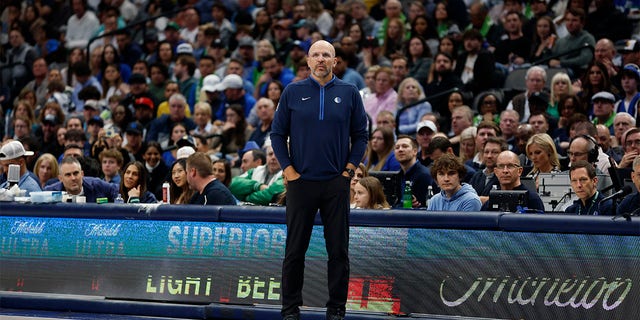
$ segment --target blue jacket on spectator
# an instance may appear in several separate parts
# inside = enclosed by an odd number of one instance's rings
[[[465,212],[480,211],[482,204],[478,196],[472,186],[466,183],[463,183],[460,190],[457,191],[451,198],[447,198],[445,191],[441,191],[430,199],[427,210],[430,211],[456,211]]]
[[[101,179],[93,177],[83,177],[83,194],[86,198],[86,203],[96,203],[96,199],[105,197],[108,198],[109,202],[113,202],[119,193],[119,186],[117,185],[108,183]],[[45,186],[44,191],[65,191],[64,186],[62,182],[58,182],[51,185]]]

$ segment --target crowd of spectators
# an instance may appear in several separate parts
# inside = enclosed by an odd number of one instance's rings
[[[352,183],[352,207],[382,209],[399,205],[380,198],[383,193],[381,182],[367,176],[369,171],[399,171],[402,183],[395,192],[400,194],[406,180],[413,182],[413,207],[427,207],[426,190],[430,186],[436,194],[431,210],[490,207],[488,196],[492,189],[521,188],[515,176],[533,178],[537,189],[539,173],[579,173],[594,179],[588,166],[569,171],[573,164],[582,160],[593,166],[596,176],[617,174],[597,182],[600,199],[610,182],[635,177],[634,164],[640,152],[640,131],[636,127],[640,97],[640,41],[637,37],[639,9],[635,2],[614,0],[578,1],[546,0],[445,0],[441,1],[397,0],[372,1],[364,0],[187,0],[171,1],[85,0],[28,2],[8,0],[0,8],[0,133],[5,144],[18,140],[24,149],[3,161],[1,182],[6,181],[8,162],[21,164],[21,176],[30,176],[30,188],[99,188],[111,201],[119,193],[126,202],[153,202],[162,199],[162,182],[170,183],[169,203],[249,202],[256,204],[285,203],[282,171],[270,145],[269,136],[281,93],[288,84],[310,76],[305,54],[313,42],[324,38],[336,47],[335,74],[359,89],[371,128],[368,149]],[[212,197],[212,190],[231,190],[231,195]],[[203,169],[203,154],[214,164],[211,170]],[[468,200],[464,205],[448,203],[457,196]]]

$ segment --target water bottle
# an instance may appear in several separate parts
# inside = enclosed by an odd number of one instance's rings
[[[114,203],[118,204],[122,204],[124,203],[124,199],[122,197],[120,193],[119,193],[115,199],[114,198]]]
[[[433,187],[430,185],[429,184],[425,200],[425,207],[428,208],[428,205],[430,200],[433,196]]]
[[[411,209],[412,207],[412,193],[411,182],[406,180],[403,195],[403,208],[406,208]]]
[[[165,204],[169,204],[170,202],[170,185],[168,182],[164,182],[162,186],[162,203]]]

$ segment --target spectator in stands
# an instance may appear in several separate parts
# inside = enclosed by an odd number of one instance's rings
[[[574,201],[573,204],[565,209],[565,213],[570,213],[580,215],[611,215],[612,209],[612,200],[602,202],[604,195],[597,189],[598,183],[598,178],[596,175],[596,171],[592,164],[585,161],[578,161],[574,163],[573,162],[569,172],[571,187],[579,199]]]
[[[416,79],[420,84],[427,84],[428,74],[433,62],[431,51],[426,42],[422,37],[413,35],[409,40],[406,48],[405,48],[407,60],[408,73],[407,75]]]
[[[118,185],[109,183],[95,177],[85,176],[84,171],[78,159],[70,156],[65,156],[60,165],[59,182],[46,186],[44,191],[66,191],[69,195],[74,196],[81,195],[86,197],[87,203],[96,203],[97,198],[107,198],[109,202],[113,202],[118,194]]]
[[[369,176],[360,178],[354,186],[354,196],[355,208],[362,209],[389,209],[390,206],[386,199],[381,182],[377,178]]]
[[[100,73],[95,77],[100,81],[104,76],[105,70],[108,65],[113,64],[117,65],[120,71],[120,73],[124,82],[128,82],[132,74],[131,68],[132,67],[122,61],[121,62],[121,57],[115,44],[106,44],[103,48],[101,58],[100,69]]]
[[[488,14],[490,9],[481,1],[475,0],[469,6],[470,25],[465,29],[475,29],[481,32],[482,37],[487,41],[490,47],[494,47],[500,40],[501,33],[500,28],[491,18]]]
[[[284,66],[281,60],[275,55],[270,55],[262,59],[262,66],[265,71],[255,83],[255,91],[254,97],[263,97],[267,95],[267,88],[270,82],[277,80],[281,82],[285,87],[292,81],[295,76],[292,70]]]
[[[600,124],[596,125],[597,135],[596,139],[603,152],[610,157],[617,163],[621,161],[623,153],[621,149],[614,149],[612,146],[612,141],[614,137],[611,134],[609,130],[606,126]]]
[[[624,65],[631,64],[640,65],[640,40],[630,39],[622,42],[621,47],[618,51],[622,56]]]
[[[526,92],[516,95],[509,103],[506,109],[509,110],[516,110],[520,116],[520,123],[526,123],[531,115],[531,111],[529,103],[529,97],[534,93],[543,91],[546,81],[546,71],[542,68],[538,66],[533,66],[528,69],[525,76]]]
[[[244,111],[242,106],[238,104],[233,104],[226,108],[225,115],[226,120],[219,129],[222,135],[222,138],[214,138],[214,147],[217,147],[221,142],[221,152],[233,159],[237,157],[238,153],[248,140],[252,132],[252,128],[249,127],[244,116]]]
[[[640,84],[640,69],[637,65],[631,64],[626,64],[621,72],[621,85],[624,92],[624,97],[616,103],[615,107],[616,113],[628,113],[635,119],[638,115],[638,109],[640,106],[640,94],[638,91],[638,84]]]
[[[55,156],[49,153],[43,153],[37,160],[34,166],[33,172],[38,178],[41,188],[43,188],[47,185],[57,181],[59,173],[59,168],[57,160]]]
[[[412,204],[412,208],[423,207],[426,205],[426,200],[427,186],[434,185],[433,180],[426,167],[417,161],[418,144],[415,139],[405,135],[399,135],[395,145],[395,152],[396,158],[400,164],[401,168],[400,175],[400,183],[396,189],[397,194],[402,194],[405,186],[405,181],[411,181],[413,199]],[[399,201],[395,206],[401,205],[403,199],[399,199]]]
[[[484,203],[488,200],[489,192],[493,189],[493,185],[498,185],[499,183],[496,175],[494,174],[497,157],[502,151],[506,151],[508,147],[504,139],[497,137],[490,137],[486,142],[482,151],[483,153],[483,161],[484,169],[477,170],[470,179],[469,183],[476,191],[479,196],[482,203]]]
[[[602,124],[609,128],[611,134],[614,134],[614,116],[615,118],[614,104],[616,99],[614,95],[610,93],[605,91],[601,91],[592,96],[593,108],[593,115],[594,117],[593,122],[595,125]]]
[[[606,67],[608,72],[609,78],[613,79],[617,75],[619,70],[619,66],[616,66],[613,61],[617,54],[614,44],[610,39],[606,38],[600,38],[596,43],[594,53],[594,61],[602,64]]]
[[[454,61],[452,57],[445,53],[441,52],[435,55],[434,67],[432,67],[432,74],[429,78],[429,82],[424,89],[431,96],[443,93],[456,88],[462,88],[463,84],[459,77],[453,72],[453,67]],[[447,96],[444,96],[436,99],[431,99],[432,105],[434,109],[440,112],[444,122],[449,122],[445,119],[449,119],[451,114],[449,109],[445,108]]]
[[[370,96],[375,95],[375,73],[379,70],[380,66],[376,65],[367,69],[364,75],[364,78],[366,87],[362,89],[359,91],[363,101],[367,99]]]
[[[260,149],[258,145],[250,141],[247,145],[242,151],[242,157],[240,167],[242,173],[245,173],[252,169],[266,164],[266,154]]]
[[[170,114],[161,116],[154,120],[150,124],[149,131],[147,132],[146,141],[157,141],[162,144],[168,142],[171,129],[174,123],[183,122],[186,128],[187,132],[196,128],[196,126],[192,119],[186,117],[185,110],[187,107],[187,102],[185,97],[181,94],[174,94],[169,98]]]
[[[334,70],[336,76],[346,82],[353,84],[359,90],[364,89],[366,86],[364,79],[358,72],[348,66],[348,58],[346,54],[342,48],[338,47],[336,49],[336,64]]]
[[[475,110],[479,113],[473,117],[473,125],[476,126],[480,123],[484,121],[494,122],[497,126],[500,122],[500,116],[498,113],[498,109],[502,109],[501,94],[493,90],[489,90],[481,93],[477,96]]]
[[[364,104],[365,110],[372,119],[376,119],[379,112],[385,110],[395,112],[396,111],[397,93],[394,89],[394,80],[391,68],[387,67],[381,67],[375,74],[375,94],[368,97],[364,100]]]
[[[223,78],[221,83],[216,86],[216,91],[224,93],[224,97],[216,114],[216,118],[222,121],[226,121],[226,110],[232,105],[240,105],[243,110],[243,118],[249,116],[251,110],[254,106],[256,102],[255,98],[249,93],[245,91],[242,78],[238,75],[234,74],[229,74]],[[215,106],[211,107],[215,109]]]
[[[558,128],[562,128],[567,130],[566,136],[568,137],[568,133],[570,118],[575,114],[580,114],[584,115],[585,113],[582,108],[582,104],[579,99],[576,95],[572,94],[573,95],[566,95],[559,97],[558,102],[558,110],[560,117],[558,121]]]
[[[76,63],[72,66],[73,70],[77,83],[74,87],[72,97],[73,104],[76,112],[82,112],[84,109],[84,101],[79,97],[79,93],[84,89],[90,86],[95,87],[101,95],[103,89],[99,81],[95,77],[91,75],[91,71],[85,61],[81,61]]]
[[[551,81],[551,92],[549,97],[550,99],[546,112],[550,116],[556,119],[560,119],[560,114],[558,106],[561,97],[567,95],[573,95],[573,89],[570,78],[566,73],[562,72],[557,72],[553,77]]]
[[[640,129],[636,128],[632,128],[627,131],[623,137],[624,143],[624,155],[621,161],[618,165],[619,168],[629,168],[632,166],[633,162],[640,154]]]
[[[184,123],[177,122],[172,125],[171,131],[171,135],[166,145],[160,144],[168,151],[163,152],[162,157],[164,162],[168,165],[172,165],[174,161],[178,158],[178,150],[182,147],[189,146],[195,149],[195,141],[192,136],[188,136],[188,132],[184,124]]]
[[[219,159],[214,161],[213,162],[213,170],[214,174],[218,180],[224,184],[227,188],[230,186],[232,179],[230,162],[225,159]]]
[[[368,171],[366,167],[363,163],[361,163],[356,167],[354,175],[351,179],[350,184],[350,208],[353,208],[352,209],[356,207],[355,198],[354,200],[355,192],[354,188],[358,181],[364,177],[368,177],[369,175]]]
[[[179,159],[172,164],[170,172],[171,173],[170,190],[170,195],[171,193],[170,202],[172,204],[187,204],[193,195],[195,190],[191,190],[187,182],[186,167],[186,159],[182,158],[184,159]]]
[[[538,194],[536,192],[529,190],[522,184],[520,179],[523,169],[520,163],[518,156],[514,153],[510,151],[503,151],[498,155],[496,163],[495,173],[499,181],[498,190],[528,190],[527,201],[524,207],[541,212],[544,212],[544,205]],[[498,204],[494,204],[490,197],[487,202],[482,207],[482,211],[492,211],[497,209]]]
[[[625,132],[631,128],[636,126],[636,119],[627,113],[617,113],[614,119],[614,134],[616,143],[620,146],[624,147],[624,142],[622,137]]]
[[[68,19],[65,37],[66,45],[67,49],[78,48],[86,48],[87,45],[90,38],[94,36],[100,27],[100,22],[94,13],[88,9],[87,0],[71,0],[73,15]]]
[[[400,169],[400,165],[396,159],[393,151],[394,147],[394,134],[392,130],[388,128],[376,128],[371,135],[367,152],[367,158],[364,162],[367,166],[367,170],[380,171],[396,171]]]
[[[408,37],[408,34],[404,26],[404,22],[399,18],[393,18],[388,20],[388,24],[386,32],[384,35],[382,43],[382,55],[392,60],[395,56],[400,56],[404,52],[404,48],[405,42]]]
[[[132,39],[131,33],[127,30],[119,30],[116,35],[116,39],[119,55],[120,53],[121,62],[133,68],[135,63],[141,58],[143,53],[142,49],[139,44]]]
[[[239,200],[261,205],[267,205],[271,203],[275,203],[278,196],[285,190],[282,175],[282,170],[278,161],[273,151],[273,149],[270,145],[265,147],[266,159],[266,163],[248,170],[243,174],[232,179],[229,189],[234,196]]]
[[[496,45],[495,56],[495,61],[501,64],[507,68],[518,68],[526,62],[530,62],[531,38],[525,36],[523,32],[523,17],[520,12],[510,11],[505,15],[505,22],[503,26],[505,30],[505,34],[502,36],[502,40]]]
[[[104,89],[103,93],[101,97],[105,103],[113,96],[124,96],[129,93],[130,89],[128,84],[123,81],[120,72],[119,67],[115,64],[110,64],[106,66],[102,79],[102,86]]]
[[[142,156],[143,138],[144,128],[140,123],[136,122],[132,122],[127,125],[125,132],[125,136],[127,143],[124,147],[129,153],[133,154],[136,160],[141,161],[139,160],[144,158]]]
[[[154,141],[144,144],[143,155],[144,165],[148,179],[147,186],[150,192],[152,192],[157,199],[162,199],[162,185],[170,171],[169,168],[161,158],[162,149],[159,143]]]
[[[550,57],[555,46],[555,42],[558,36],[557,36],[555,24],[550,16],[541,16],[536,22],[530,54],[531,59],[530,60],[534,62],[543,59]],[[543,0],[536,0],[535,3],[546,2]]]
[[[271,124],[273,120],[276,106],[272,100],[268,98],[261,98],[256,102],[256,106],[255,106],[258,117],[260,121],[260,125],[255,129],[249,138],[249,141],[255,141],[260,147],[264,144],[266,139],[269,135],[271,131]]]
[[[467,161],[466,164],[472,167],[477,170],[481,168],[483,161],[483,154],[484,144],[492,137],[498,137],[502,135],[499,127],[493,122],[488,121],[484,121],[477,125],[477,132],[475,136],[475,148],[471,161]]]
[[[546,134],[549,133],[549,120],[547,115],[543,113],[537,113],[531,115],[528,123],[534,128],[534,132],[537,134],[542,133]]]
[[[125,203],[156,203],[157,201],[156,197],[151,191],[147,190],[147,171],[141,162],[135,161],[136,162],[131,162],[124,166],[123,174],[123,178],[120,184],[120,193],[123,198]]]
[[[273,43],[276,55],[282,59],[281,61],[285,61],[289,51],[293,45],[293,40],[291,37],[291,20],[287,19],[279,19],[273,27],[274,39]]]
[[[196,90],[198,83],[194,76],[196,69],[196,62],[194,56],[187,54],[179,56],[174,67],[174,75],[176,79],[181,93],[185,98],[191,113],[193,113],[193,107],[196,101]]]
[[[474,29],[470,29],[464,32],[463,39],[464,51],[458,56],[454,72],[457,77],[459,77],[464,85],[464,90],[472,92],[477,95],[479,93],[492,87],[493,83],[493,77],[495,68],[494,55],[490,52],[482,47],[484,41],[480,31]]]
[[[352,26],[357,25],[361,27],[358,27],[362,30],[363,36],[369,35],[373,35],[376,22],[373,18],[368,15],[368,9],[363,0],[355,0],[350,3],[350,13],[353,19]]]
[[[632,181],[636,188],[636,191],[629,195],[628,195],[622,200],[617,208],[617,212],[620,214],[628,214],[635,215],[640,209],[640,193],[637,191],[640,190],[640,157],[636,157],[633,162],[633,172],[631,173],[631,177]]]
[[[29,81],[24,88],[31,90],[35,93],[36,99],[36,103],[35,105],[36,109],[40,109],[46,101],[46,96],[48,92],[48,85],[49,81],[47,78],[48,72],[48,68],[47,61],[43,58],[38,58],[33,62],[32,69],[33,80]]]
[[[11,29],[9,32],[9,46],[7,47],[5,59],[3,65],[2,74],[2,85],[5,86],[11,90],[11,97],[16,97],[20,91],[29,81],[33,80],[31,67],[38,56],[36,50],[26,42],[20,29],[16,27]]]
[[[445,154],[435,161],[430,171],[435,174],[438,185],[441,191],[433,196],[429,201],[427,211],[460,211],[464,212],[479,211],[482,205],[481,201],[472,186],[461,181],[466,174],[466,168],[457,156],[450,154]]]
[[[214,129],[213,125],[211,121],[212,114],[211,107],[208,103],[204,102],[198,102],[194,107],[194,111],[195,113],[193,119],[197,127],[188,133],[194,135],[206,136],[212,133]]]
[[[518,153],[515,138],[519,123],[519,113],[514,110],[505,110],[501,112],[499,126],[502,132],[502,136],[505,140],[509,146],[510,150],[514,150],[514,152]]]
[[[460,106],[456,107],[452,110],[451,123],[451,127],[452,131],[451,140],[452,144],[460,144],[461,140],[460,136],[463,130],[467,128],[472,126],[473,120],[473,113],[471,109],[465,105]]]
[[[553,51],[553,55],[567,53],[574,50],[574,52],[549,61],[548,66],[557,68],[559,67],[571,69],[574,74],[578,75],[584,70],[593,58],[593,53],[589,50],[576,50],[583,47],[585,43],[595,47],[595,39],[589,32],[583,29],[585,22],[586,15],[584,10],[580,9],[569,8],[565,13],[565,21],[569,35],[558,40]]]
[[[614,41],[625,39],[631,36],[633,27],[631,21],[627,18],[627,14],[622,12],[617,8],[613,0],[597,0],[599,1],[594,1],[596,9],[595,11],[589,13],[586,19],[585,29],[591,33],[597,40],[605,37],[609,37]]]
[[[34,151],[26,151],[22,142],[15,140],[11,140],[4,143],[0,149],[0,164],[4,173],[8,175],[10,165],[19,165],[19,174],[18,187],[22,190],[26,190],[27,197],[32,192],[37,192],[42,191],[40,182],[38,176],[34,175],[28,168],[27,163],[27,158],[34,155]],[[0,189],[8,189],[10,185],[8,180],[0,184]]]
[[[460,29],[456,23],[456,22],[452,20],[448,11],[448,4],[443,2],[438,2],[435,7],[434,16],[436,24],[436,30],[438,38],[442,39],[448,35],[452,33],[459,33]]]
[[[365,40],[363,42],[361,53],[362,57],[361,61],[356,68],[356,72],[357,71],[364,76],[367,70],[371,67],[377,65],[383,67],[391,67],[391,61],[387,57],[382,54],[382,49],[381,49],[377,39],[369,36],[365,36]]]
[[[112,184],[119,185],[121,181],[120,170],[123,164],[123,156],[118,150],[114,149],[107,149],[99,153],[99,160],[101,164],[101,171],[104,176],[103,180],[107,182]]]
[[[217,180],[213,172],[213,168],[210,158],[205,153],[197,152],[188,157],[186,163],[187,180],[189,187],[196,192],[189,201],[189,204],[210,205],[235,205],[236,201],[230,191],[221,182]]]
[[[425,99],[425,95],[424,90],[418,81],[411,77],[407,77],[402,81],[398,87],[398,94],[397,109],[399,110],[404,107]],[[427,101],[424,101],[411,107],[400,114],[399,125],[399,131],[403,134],[413,134],[420,119],[425,113],[432,112],[431,104]]]
[[[437,128],[434,122],[430,120],[422,120],[417,124],[416,137],[420,150],[417,158],[420,163],[425,166],[429,166],[432,162],[430,157],[429,150],[429,146],[434,134],[438,132]]]
[[[388,111],[381,111],[376,119],[376,122],[377,128],[387,128],[391,130],[395,133],[396,131],[396,127],[395,116],[392,112]]]
[[[453,146],[457,148],[457,153],[463,163],[468,163],[475,168],[477,165],[472,162],[476,153],[476,144],[477,128],[472,126],[469,127],[464,129],[459,136],[460,144]]]
[[[149,93],[155,105],[159,105],[163,101],[165,100],[164,92],[167,85],[167,81],[169,80],[169,75],[167,67],[163,63],[156,62],[150,65],[150,78],[151,80],[148,86]]]
[[[597,92],[606,91],[616,95],[618,94],[618,89],[613,86],[609,77],[607,69],[603,64],[596,62],[592,62],[589,66],[586,72],[579,83],[581,86],[581,91],[577,93],[583,103],[582,109],[586,111],[588,115],[592,115],[592,98]]]

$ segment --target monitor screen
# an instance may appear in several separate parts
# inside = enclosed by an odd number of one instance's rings
[[[399,171],[369,171],[369,175],[377,178],[381,182],[386,199],[389,204],[393,205],[398,201],[399,197],[398,193],[400,181]]]
[[[518,211],[517,207],[519,206],[523,208],[527,206],[527,200],[528,190],[492,190],[489,196],[489,200],[491,204],[490,210],[494,211],[511,212],[516,212]]]

